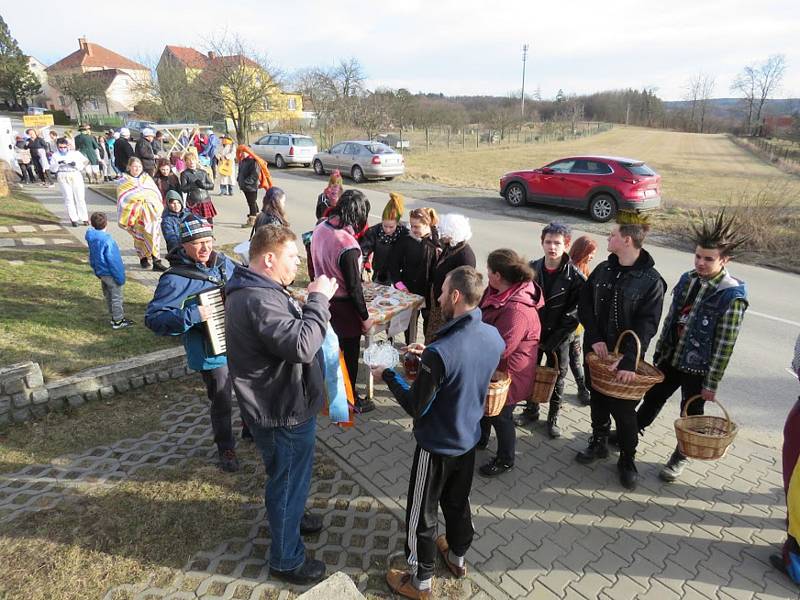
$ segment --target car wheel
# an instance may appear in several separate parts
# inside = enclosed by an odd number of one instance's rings
[[[595,221],[600,222],[608,222],[617,214],[617,206],[615,201],[609,194],[600,194],[593,197],[590,202],[588,208],[590,217]]]
[[[385,180],[388,181],[392,181],[394,178],[394,176],[390,176],[392,177],[385,177]]]
[[[278,169],[282,169],[286,168],[286,164],[282,156],[281,155],[277,155],[275,161],[276,166]]]
[[[363,170],[357,165],[352,168],[351,174],[352,178],[355,183],[363,183],[365,180]]]
[[[526,191],[522,184],[518,183],[512,183],[506,188],[505,197],[509,205],[516,207],[523,206],[526,202]]]
[[[310,165],[310,163],[304,163],[303,166],[304,168],[308,168]]]
[[[322,162],[318,159],[313,162],[313,167],[315,174],[320,175],[325,175],[325,171]]]

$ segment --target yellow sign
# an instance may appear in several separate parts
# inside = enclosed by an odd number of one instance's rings
[[[46,114],[44,115],[23,115],[23,123],[25,127],[45,127],[54,125],[53,114]]]

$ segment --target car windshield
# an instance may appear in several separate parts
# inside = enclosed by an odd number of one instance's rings
[[[387,154],[394,153],[394,150],[390,147],[382,143],[374,142],[364,146],[373,154]]]
[[[313,140],[309,138],[301,138],[297,137],[292,139],[295,146],[305,146],[307,147],[315,145]]]
[[[619,163],[634,175],[645,176],[653,176],[657,174],[646,165],[643,163]]]

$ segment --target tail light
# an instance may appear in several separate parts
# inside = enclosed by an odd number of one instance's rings
[[[288,153],[289,156],[294,156],[294,146],[291,146]]]
[[[631,184],[635,184],[639,182],[639,180],[635,178],[620,177],[622,178],[620,179],[624,182]]]
[[[377,165],[381,164],[381,157],[377,155],[376,155],[372,158],[371,162],[373,165]]]

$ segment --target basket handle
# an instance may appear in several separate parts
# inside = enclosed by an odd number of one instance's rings
[[[549,353],[553,358],[554,363],[554,367],[557,371],[559,368],[559,362],[557,352],[553,351]],[[542,352],[542,357],[546,357],[546,353]],[[541,357],[538,362],[541,363]]]
[[[625,335],[632,335],[635,341],[637,350],[635,360],[634,372],[638,371],[639,362],[641,353],[641,343],[636,333],[632,330],[629,329],[622,332],[619,336],[615,345],[614,350],[614,354],[618,354],[621,342]]]
[[[705,400],[708,402],[712,402],[718,405],[722,411],[726,420],[726,434],[730,433],[732,428],[731,426],[732,422],[727,411],[721,403],[715,399],[711,400]],[[689,398],[684,406],[683,410],[681,412],[681,417],[688,417],[687,413],[689,405],[693,402],[699,398],[703,398],[701,394],[697,394]]]

